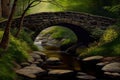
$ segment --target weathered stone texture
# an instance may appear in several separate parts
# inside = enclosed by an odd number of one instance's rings
[[[87,13],[75,12],[44,12],[42,13],[32,14],[25,17],[24,20],[24,27],[26,27],[35,32],[36,32],[33,37],[35,38],[39,33],[42,30],[48,27],[55,25],[61,25],[66,24],[75,25],[75,26],[72,27],[66,26],[69,28],[73,30],[74,32],[78,33],[80,33],[75,31],[79,31],[78,27],[79,27],[84,29],[88,31],[93,31],[93,29],[98,28],[104,30],[110,25],[114,24],[117,21],[115,20],[114,19],[100,16],[92,15]],[[13,22],[12,26],[17,27],[17,26],[19,22],[19,18],[16,18]],[[4,22],[0,22],[0,27],[6,26],[5,25],[7,21],[2,21]],[[76,27],[74,27],[76,26],[78,26]]]

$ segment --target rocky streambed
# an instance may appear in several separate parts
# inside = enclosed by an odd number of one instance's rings
[[[78,61],[79,65],[73,65],[73,62],[69,61],[71,62],[67,63],[62,58],[58,57],[48,57],[45,53],[36,51],[34,51],[29,55],[31,56],[27,61],[20,64],[19,67],[17,64],[16,71],[16,72],[21,79],[24,80],[120,80],[120,57],[110,57],[96,56],[92,56],[84,58],[83,59],[74,57],[77,63]],[[77,67],[78,69],[74,68]],[[62,51],[61,53],[63,53]],[[71,63],[71,65],[69,64]],[[67,57],[66,58],[67,60]]]
[[[30,53],[30,58],[25,62],[20,63],[22,64],[17,65],[15,70],[21,80],[120,80],[120,57],[111,57],[95,56],[91,56],[83,58],[82,58],[77,55],[76,54],[76,45],[74,46],[73,44],[77,44],[82,50],[84,46],[85,48],[86,46],[82,43],[78,44],[77,41],[77,36],[70,31],[65,28],[58,26],[60,27],[55,27],[57,26],[49,28],[48,28],[42,31],[40,35],[36,38],[35,43],[41,50],[42,51],[34,51]],[[72,47],[69,46],[73,45]]]

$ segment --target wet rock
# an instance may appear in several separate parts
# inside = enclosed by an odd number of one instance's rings
[[[103,67],[104,66],[110,63],[108,62],[101,62],[96,64],[96,70],[97,68],[96,72],[97,76],[101,76],[100,77],[104,75],[104,71],[101,70]]]
[[[47,59],[46,62],[47,65],[51,65],[55,66],[61,64],[62,63],[60,59],[56,57],[51,57]]]
[[[78,72],[77,75],[87,75],[87,73],[82,72]]]
[[[103,56],[93,56],[85,58],[84,57],[83,61],[99,61],[103,59]]]
[[[80,80],[95,80],[97,78],[91,75],[86,74],[88,73],[78,72],[77,75],[77,79]]]
[[[113,77],[119,77],[120,79],[120,73],[114,73],[108,72],[104,72],[105,75]]]
[[[33,64],[39,65],[40,63],[37,61],[36,60]]]
[[[64,70],[60,69],[56,69],[54,70],[50,70],[48,73],[48,75],[55,77],[70,77],[74,75],[74,71],[70,70]]]
[[[114,63],[110,63],[106,65],[102,68],[103,71],[110,72],[120,73],[120,62],[112,62]]]
[[[43,63],[43,59],[37,59],[36,61],[40,63]]]
[[[97,71],[98,73],[98,69],[96,67],[98,66],[96,64],[100,62],[101,62],[101,61],[103,58],[103,56],[93,56],[85,58],[82,60],[82,65],[81,66],[83,70],[83,71],[88,72],[93,72],[95,75]]]
[[[105,57],[105,59],[104,57],[102,61],[104,62],[108,61],[106,62],[119,62],[120,61],[120,57]]]
[[[96,77],[89,75],[84,75],[80,76],[77,76],[77,79],[80,80],[95,80],[96,78]]]
[[[19,65],[21,65],[21,67],[25,67],[30,65],[31,64],[27,62],[23,62]]]
[[[48,40],[46,43],[42,43],[42,47],[43,45],[46,49],[51,50],[52,48],[52,50],[60,48],[61,44],[59,43],[60,42],[54,39],[50,39],[52,40]]]
[[[41,59],[43,59],[45,61],[47,59],[47,55],[45,53],[37,51],[33,51],[34,54],[36,54],[40,55]]]
[[[41,56],[37,54],[32,53],[31,55],[30,53],[31,57],[32,57],[36,60],[37,59],[41,59]]]
[[[105,80],[120,80],[120,73],[110,72],[104,72],[104,74]]]
[[[34,65],[30,65],[32,66],[28,66],[21,69],[17,70],[16,71],[17,74],[23,76],[23,77],[32,78],[30,79],[35,78],[39,75],[41,75],[41,76],[45,74],[47,72],[41,68]]]
[[[100,67],[102,67],[110,63],[108,62],[102,62],[95,64]]]
[[[32,63],[36,60],[32,57],[29,57],[27,61],[27,62]]]

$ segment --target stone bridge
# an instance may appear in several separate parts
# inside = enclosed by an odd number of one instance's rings
[[[60,25],[70,28],[78,37],[78,39],[83,41],[87,42],[93,39],[90,36],[90,34],[95,32],[97,30],[102,30],[102,31],[106,29],[108,27],[116,22],[114,19],[100,16],[92,15],[87,13],[75,12],[42,12],[44,13],[39,13],[35,14],[27,15],[24,20],[24,27],[25,27],[34,32],[34,34],[32,36],[33,39],[37,38],[36,37],[40,32],[41,31],[46,28],[52,26],[56,25]],[[19,18],[16,18],[13,22],[12,26],[17,26],[19,22]],[[0,25],[3,26],[5,25],[6,21],[2,22],[1,21]]]

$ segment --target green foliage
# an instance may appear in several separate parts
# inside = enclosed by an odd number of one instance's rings
[[[33,32],[23,29],[22,29],[18,37],[19,41],[20,39],[22,43],[23,42],[27,43],[27,44],[30,48],[31,50],[35,50],[35,51],[39,50],[36,45],[33,44],[33,41],[31,37],[33,33]],[[17,29],[16,31],[16,29],[12,29],[11,31],[13,35],[16,34]]]
[[[108,28],[103,35],[100,40],[100,41],[97,45],[93,46],[90,47],[84,50],[80,55],[81,56],[88,56],[95,55],[110,56],[120,56],[120,48],[119,50],[120,46],[120,28],[115,26],[111,26],[113,27]]]
[[[20,40],[25,42],[30,46],[31,50],[37,51],[38,50],[39,50],[37,46],[33,44],[33,41],[31,37],[33,33],[34,32],[29,31],[25,31],[23,28],[20,33],[19,38]]]
[[[96,39],[98,39],[101,35],[102,37],[102,35],[104,31],[105,30],[101,30],[100,28],[95,28],[95,30],[94,28],[92,32],[91,30],[91,35]]]
[[[34,33],[24,30],[23,28],[20,33],[18,38],[23,41],[27,42],[29,44],[33,44],[33,40],[31,39],[31,35]],[[13,34],[14,34],[14,33],[13,32]]]
[[[4,55],[1,59],[0,57],[0,80],[14,80],[16,76],[17,75],[13,72],[13,68],[12,57],[10,54],[8,54]],[[1,52],[1,51],[0,50],[0,52]]]
[[[119,34],[119,28],[115,26],[111,26],[113,27],[108,28],[104,33],[100,41],[101,44],[109,43],[110,42],[117,38]]]
[[[29,8],[28,14],[31,14],[41,12],[49,12],[64,11],[72,11],[85,12],[97,15],[105,16],[110,17],[118,18],[119,15],[120,17],[120,0],[48,0],[44,0],[47,2],[42,2],[39,4],[35,6],[30,9]],[[22,14],[23,11],[31,0],[18,0],[17,9],[16,14],[18,15]],[[35,2],[33,5],[36,4]],[[51,1],[53,2],[51,3],[50,1]],[[37,3],[37,0],[36,1]]]
[[[120,19],[120,0],[111,0],[110,3],[110,5],[108,5],[104,6],[104,9],[108,10],[109,13],[112,13],[112,16],[117,17],[115,18]]]
[[[98,15],[111,17],[115,17],[115,14],[112,13],[105,9],[104,7],[107,6],[111,5],[111,4],[113,0],[53,0],[55,1],[59,4],[54,3],[54,5],[48,2],[49,3],[42,3],[30,9],[32,10],[28,11],[31,13],[45,12],[49,12],[62,11],[72,11],[85,12]],[[115,2],[113,3],[116,3],[118,1],[119,2],[118,0]],[[58,6],[61,5],[61,7]]]
[[[2,55],[0,59],[0,80],[14,80],[16,77],[16,75],[13,69],[14,69],[14,65],[13,62],[18,62],[19,63],[26,60],[28,57],[29,59],[28,51],[30,51],[30,48],[26,42],[15,38],[11,35],[10,36],[10,43],[7,51],[6,52],[1,49],[0,50],[0,54]],[[0,31],[0,40],[2,38],[3,32],[4,31]]]
[[[7,53],[8,51],[8,53],[13,55],[11,56],[16,60],[14,61],[21,62],[28,58],[28,54],[27,56],[28,51],[30,51],[30,48],[26,42],[22,41],[19,40],[11,36],[10,39],[11,40],[9,46]]]
[[[77,41],[77,37],[74,33],[74,32],[67,28],[60,26],[53,26],[51,27],[46,29],[41,32],[42,36],[49,35],[50,35],[50,37],[54,39],[63,40],[61,44],[63,45],[72,44],[70,43],[75,43]]]

